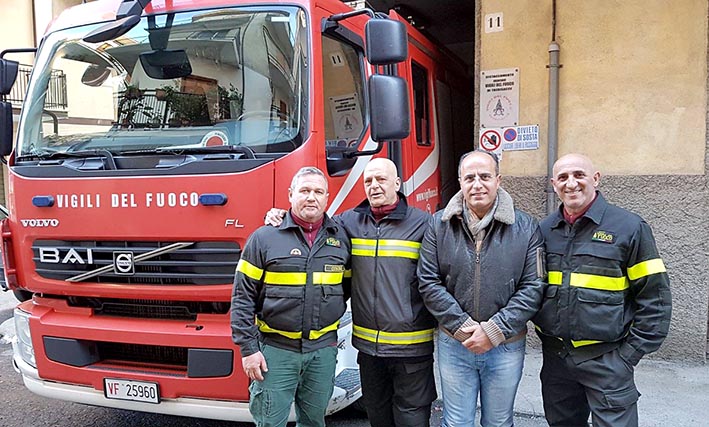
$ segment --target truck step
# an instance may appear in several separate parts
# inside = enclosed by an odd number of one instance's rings
[[[335,379],[335,386],[340,388],[346,391],[346,395],[348,398],[356,393],[360,392],[361,387],[360,382],[359,373],[358,369],[352,368],[347,368],[340,372]]]

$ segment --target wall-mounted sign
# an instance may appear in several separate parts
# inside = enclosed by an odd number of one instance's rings
[[[490,152],[495,153],[500,159],[502,152],[502,142],[503,144],[501,129],[485,129],[481,128],[480,131],[479,148],[483,149]]]
[[[503,12],[499,12],[497,13],[492,13],[484,15],[484,21],[483,25],[485,29],[485,33],[502,32],[504,29]]]
[[[539,125],[526,125],[522,126],[503,128],[500,131],[502,135],[502,149],[505,151],[530,150],[539,149]]]
[[[480,119],[481,127],[486,128],[493,128],[517,126],[519,119],[519,69],[515,68],[507,69],[489,70],[481,72],[480,104]]]

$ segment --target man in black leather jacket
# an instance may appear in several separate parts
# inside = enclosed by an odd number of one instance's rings
[[[444,408],[442,426],[474,426],[476,402],[479,393],[483,426],[513,426],[514,399],[522,373],[525,347],[526,323],[538,310],[544,290],[542,266],[543,242],[537,222],[531,216],[514,208],[512,199],[500,186],[499,164],[496,155],[483,151],[473,151],[462,156],[459,166],[460,191],[455,195],[444,210],[435,214],[422,242],[418,270],[420,292],[426,306],[440,324],[437,351]]]

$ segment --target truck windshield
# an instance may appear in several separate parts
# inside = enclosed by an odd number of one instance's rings
[[[126,34],[110,41],[89,43],[83,39],[100,24],[63,30],[50,34],[43,43],[37,57],[22,113],[17,155],[38,157],[87,153],[101,151],[116,154],[166,152],[222,146],[226,149],[245,146],[253,153],[285,153],[296,149],[302,142],[307,129],[307,33],[305,13],[299,7],[280,7],[267,9],[261,8],[218,9],[175,13],[146,17]]]

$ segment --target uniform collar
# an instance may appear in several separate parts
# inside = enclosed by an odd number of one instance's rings
[[[405,218],[408,208],[408,204],[405,197],[403,193],[397,191],[397,195],[399,196],[399,201],[395,210],[384,218],[382,219],[389,219],[400,220]],[[371,210],[371,206],[368,200],[366,199],[353,209],[355,212],[373,217]]]
[[[278,228],[281,230],[285,230],[291,228],[301,228],[292,218],[289,210],[284,217],[282,223]],[[337,226],[335,222],[325,213],[323,220],[321,228],[332,230],[337,230]]]
[[[605,213],[608,203],[605,199],[600,191],[596,190],[596,197],[592,204],[582,217],[577,219],[576,223],[583,218],[587,218],[596,224],[600,224],[604,213]],[[562,222],[566,222],[563,215],[563,205],[560,205],[555,214],[554,228],[559,226]]]

